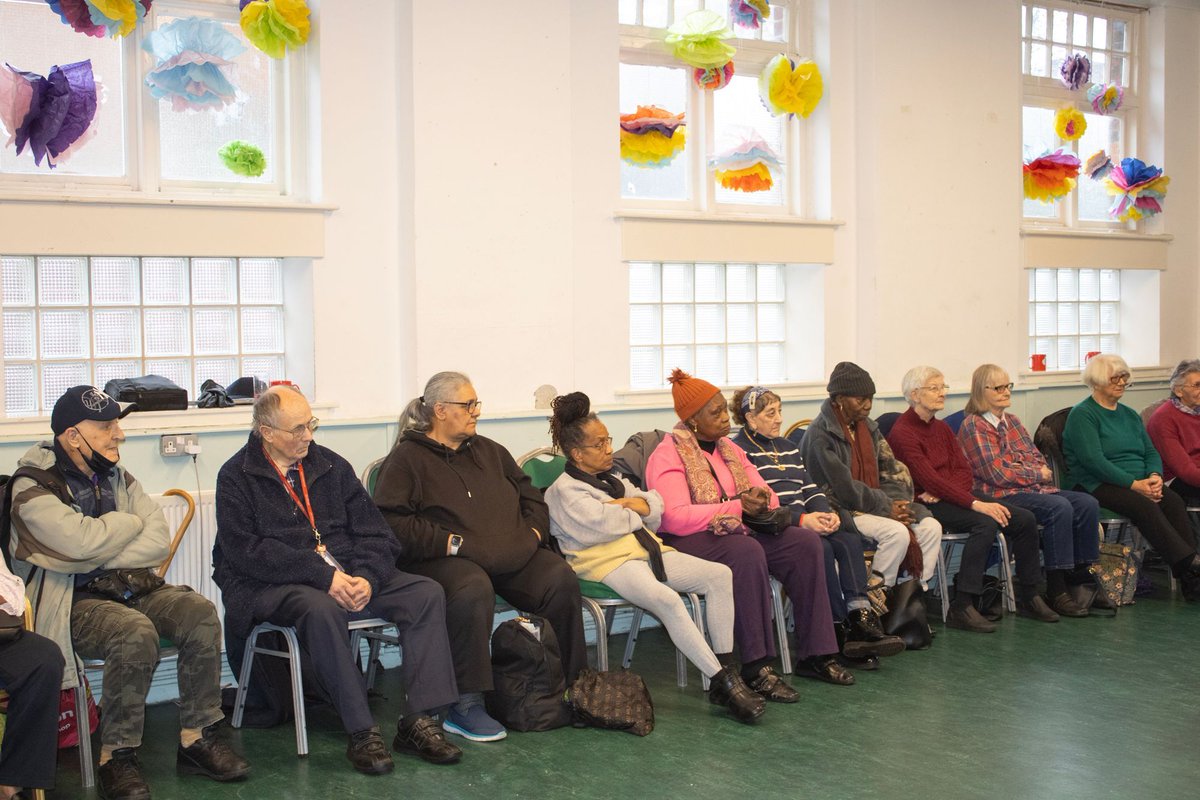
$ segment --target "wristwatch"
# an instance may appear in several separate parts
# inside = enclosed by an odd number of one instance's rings
[[[449,555],[453,556],[457,555],[464,541],[462,536],[457,534],[451,534],[449,540]]]

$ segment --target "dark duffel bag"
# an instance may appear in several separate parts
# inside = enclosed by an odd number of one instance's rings
[[[494,689],[484,694],[488,713],[509,728],[520,731],[544,731],[565,726],[571,723],[571,711],[563,701],[566,685],[558,644],[552,628],[544,619],[532,615],[506,621],[497,627],[492,637],[492,657]]]
[[[104,389],[107,394],[121,402],[136,403],[136,411],[186,410],[188,406],[188,392],[167,378],[157,375],[147,375],[142,377],[113,379],[107,382]]]

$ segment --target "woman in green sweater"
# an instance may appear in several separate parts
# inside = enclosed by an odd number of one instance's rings
[[[1105,507],[1130,518],[1142,535],[1171,566],[1172,571],[1180,581],[1182,594],[1186,600],[1200,600],[1200,558],[1196,553],[1196,543],[1182,499],[1163,482],[1161,461],[1137,413],[1119,402],[1130,383],[1130,370],[1121,356],[1102,354],[1090,359],[1083,373],[1084,382],[1092,389],[1092,396],[1080,402],[1070,411],[1063,436],[1063,448],[1069,473],[1064,485],[1089,492]]]

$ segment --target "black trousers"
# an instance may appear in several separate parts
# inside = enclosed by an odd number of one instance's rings
[[[357,664],[357,653],[352,652],[347,624],[352,619],[379,617],[397,624],[403,656],[401,668],[408,702],[399,712],[433,713],[456,701],[458,696],[446,634],[444,596],[436,582],[399,571],[390,581],[376,589],[364,611],[351,615],[326,592],[299,584],[280,585],[261,592],[254,604],[254,621],[295,627],[299,642],[311,661],[316,684],[341,716],[346,732],[353,733],[373,727],[374,721],[368,706],[365,679]]]
[[[59,696],[63,677],[64,658],[58,646],[48,638],[26,631],[17,641],[0,646],[0,686],[10,694],[5,734],[0,749],[0,785],[30,788],[53,788],[57,758]]]
[[[927,506],[932,514],[942,525],[945,533],[970,534],[964,546],[956,581],[959,592],[973,595],[980,594],[991,548],[999,531],[1003,530],[1011,553],[1016,563],[1016,579],[1018,599],[1028,600],[1036,593],[1041,577],[1041,570],[1037,521],[1032,512],[998,499],[979,497],[984,502],[999,502],[1010,511],[1010,521],[1003,529],[991,516],[943,501]]]
[[[508,574],[490,575],[475,562],[460,557],[444,557],[405,565],[405,569],[436,580],[445,591],[447,624],[459,692],[483,692],[493,688],[490,645],[496,594],[518,609],[545,617],[554,631],[562,656],[568,687],[587,662],[578,578],[569,565],[559,556],[547,549],[539,548],[523,568]]]
[[[1170,489],[1179,495],[1188,507],[1200,507],[1200,488],[1187,483],[1177,477],[1170,483]]]
[[[1156,502],[1131,489],[1109,484],[1100,484],[1092,493],[1103,507],[1129,518],[1149,544],[1172,566],[1189,563],[1196,552],[1196,539],[1190,524],[1183,499],[1170,487],[1164,487],[1161,502]]]

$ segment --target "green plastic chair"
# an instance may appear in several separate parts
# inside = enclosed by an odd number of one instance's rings
[[[535,487],[543,491],[549,487],[564,472],[566,465],[566,458],[551,447],[539,447],[521,456],[517,461],[518,465],[531,480]]]
[[[361,480],[368,494],[373,497],[375,488],[382,465],[387,456],[372,461],[365,469],[362,474]]]

